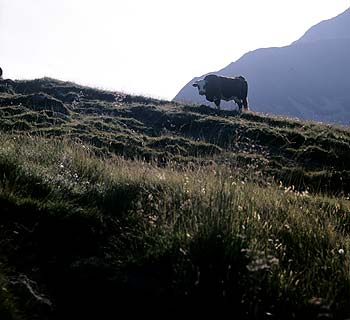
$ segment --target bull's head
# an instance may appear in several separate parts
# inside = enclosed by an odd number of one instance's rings
[[[205,95],[206,93],[205,88],[206,90],[206,81],[204,80],[199,80],[195,82],[191,85],[194,87],[197,87],[200,95]]]

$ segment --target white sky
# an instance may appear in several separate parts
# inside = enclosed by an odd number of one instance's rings
[[[159,0],[0,0],[0,65],[3,69],[5,78],[20,79],[32,79],[47,76],[109,90],[122,91],[133,94],[142,94],[171,100],[185,84],[194,77],[220,69],[241,57],[244,53],[261,47],[282,46],[287,45],[301,37],[309,27],[323,20],[331,18],[341,13],[350,7],[350,0]]]

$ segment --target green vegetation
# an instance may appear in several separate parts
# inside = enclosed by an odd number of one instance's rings
[[[228,315],[242,319],[348,318],[350,314],[350,202],[348,198],[350,163],[350,131],[344,128],[257,114],[250,112],[241,115],[234,111],[216,111],[203,106],[192,106],[104,91],[46,78],[32,81],[0,81],[0,88],[0,248],[0,319],[51,319],[84,318],[105,319],[118,316],[122,313],[171,317],[187,315]]]

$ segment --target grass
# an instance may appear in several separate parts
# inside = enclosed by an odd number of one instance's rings
[[[130,159],[157,160],[161,163],[175,161],[186,163],[195,161],[202,162],[230,163],[234,168],[244,163],[248,163],[253,159],[261,160],[265,176],[274,178],[277,183],[292,184],[297,188],[317,192],[325,192],[330,194],[349,193],[350,170],[349,166],[350,142],[350,135],[348,130],[344,128],[278,117],[273,117],[250,112],[241,115],[235,111],[217,111],[204,106],[182,105],[167,101],[161,101],[145,97],[103,91],[49,78],[28,81],[3,80],[0,86],[0,113],[1,117],[0,128],[3,132],[16,133],[23,132],[40,136],[64,136],[76,141],[89,144],[97,155],[121,155]]]
[[[117,157],[101,159],[92,154],[88,147],[64,141],[31,137],[27,138],[3,135],[1,139],[0,164],[2,175],[0,193],[2,240],[0,245],[3,286],[2,301],[11,301],[4,304],[4,310],[14,318],[16,314],[62,317],[73,312],[86,314],[112,312],[142,304],[144,312],[155,313],[167,312],[172,313],[194,312],[219,314],[228,312],[244,318],[254,319],[271,314],[276,318],[291,318],[306,315],[315,317],[324,310],[338,318],[348,316],[349,280],[349,259],[350,201],[343,197],[329,197],[299,192],[283,185],[268,184],[260,187],[255,181],[254,172],[249,177],[226,166],[214,164],[203,167],[180,166],[169,164],[162,168],[153,164],[127,160]]]
[[[1,319],[44,319],[117,317],[126,311],[130,315],[178,317],[185,315],[222,317],[227,314],[242,319],[348,318],[350,291],[350,210],[347,155],[350,135],[347,129],[250,113],[240,115],[229,111],[218,112],[205,107],[186,106],[139,97],[119,95],[47,79],[11,84],[11,89],[1,88],[6,96],[43,93],[61,101],[69,114],[50,110],[31,109],[30,104],[12,105],[0,97],[1,128],[0,151],[0,313]],[[68,97],[79,95],[79,101]],[[19,125],[22,121],[27,124],[25,128]]]

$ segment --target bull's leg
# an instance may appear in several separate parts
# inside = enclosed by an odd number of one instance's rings
[[[247,98],[243,99],[243,104],[244,108],[246,111],[250,109],[249,108]]]
[[[233,99],[236,104],[237,104],[239,108],[239,112],[243,111],[242,110],[242,100],[235,97]]]
[[[239,111],[241,114],[242,110],[242,102],[240,99],[237,103],[239,108]]]
[[[220,106],[221,100],[220,98],[216,98],[215,97],[214,102],[217,107],[219,111],[220,110]]]

